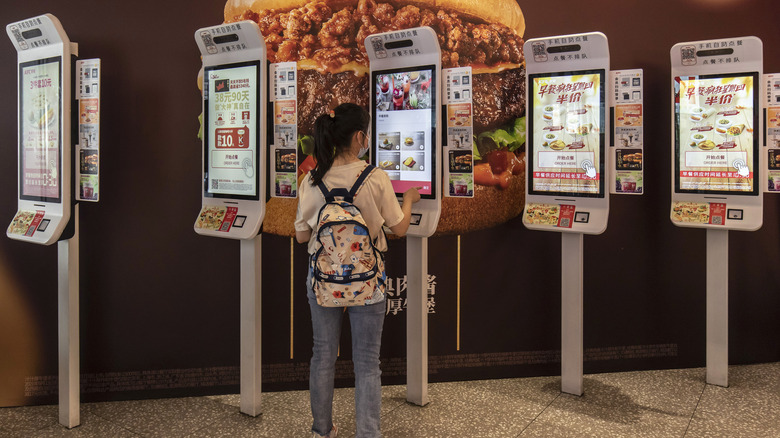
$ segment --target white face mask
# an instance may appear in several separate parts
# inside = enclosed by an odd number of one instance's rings
[[[370,133],[370,128],[368,134],[363,133],[366,137],[366,145],[358,151],[358,158],[362,158],[363,157],[367,154],[370,149],[371,142]]]

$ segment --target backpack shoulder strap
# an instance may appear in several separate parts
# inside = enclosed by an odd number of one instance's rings
[[[336,197],[342,197],[347,202],[352,203],[357,192],[364,181],[375,168],[376,167],[370,164],[366,166],[357,179],[350,190],[343,188],[335,188],[329,191],[322,181],[318,184],[318,187],[322,193],[327,203],[334,202]]]
[[[364,169],[359,176],[349,191],[349,202],[352,202],[360,187],[370,174],[376,167],[369,164]]]

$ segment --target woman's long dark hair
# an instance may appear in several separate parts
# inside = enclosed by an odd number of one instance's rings
[[[341,154],[350,147],[353,134],[358,131],[367,132],[370,120],[370,114],[361,107],[353,103],[343,103],[338,106],[330,113],[323,114],[316,119],[314,126],[314,157],[316,161],[316,166],[311,172],[311,182],[313,186],[319,184],[324,176],[331,167],[336,156]]]

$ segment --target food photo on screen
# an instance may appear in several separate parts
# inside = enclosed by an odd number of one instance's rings
[[[376,77],[376,111],[391,111],[425,109],[430,109],[432,104],[431,87],[433,76],[431,69],[421,71],[411,71],[392,74],[381,74]]]
[[[473,150],[475,179],[474,197],[468,199],[444,198],[437,234],[458,234],[499,225],[519,215],[523,208],[525,185],[525,73],[523,48],[524,16],[515,0],[502,0],[490,2],[432,1],[317,0],[285,1],[230,0],[225,4],[224,17],[226,24],[248,19],[257,22],[266,43],[269,63],[297,62],[296,112],[299,179],[314,167],[312,130],[315,118],[342,103],[353,102],[368,109],[377,92],[383,93],[382,85],[373,89],[364,39],[372,34],[424,26],[430,26],[441,40],[441,68],[472,67],[471,92],[474,108],[474,138],[464,140]],[[389,103],[382,103],[388,112],[425,107],[429,95],[424,85],[428,79],[421,70],[406,69],[388,76],[384,92],[390,93]],[[264,232],[285,236],[294,236],[293,224],[298,200],[273,198],[268,201]],[[386,148],[399,150],[408,138],[387,137]],[[393,103],[392,93],[397,90],[399,95]],[[389,174],[392,179],[401,178],[400,174]],[[409,93],[404,93],[408,82]]]

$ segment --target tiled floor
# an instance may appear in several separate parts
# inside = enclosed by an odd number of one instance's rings
[[[585,396],[579,397],[559,393],[560,377],[546,377],[431,384],[429,388],[430,405],[422,408],[405,403],[405,386],[387,386],[383,388],[382,427],[385,438],[434,437],[687,437],[780,437],[780,363],[730,367],[729,388],[705,385],[705,369],[666,370],[588,375],[584,379]],[[239,395],[81,404],[81,426],[68,430],[57,423],[57,406],[46,406],[0,409],[0,437],[309,437],[310,418],[307,390],[263,394],[264,413],[255,419],[238,412]],[[335,421],[340,427],[339,437],[353,437],[355,432],[352,389],[338,389],[335,396]]]

